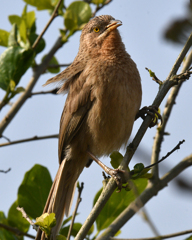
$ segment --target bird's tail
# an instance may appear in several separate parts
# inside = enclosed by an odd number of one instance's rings
[[[73,172],[75,171],[72,171],[72,161],[68,161],[64,159],[60,165],[59,169],[57,173],[50,191],[45,207],[43,213],[50,213],[54,212],[55,213],[56,221],[56,226],[52,229],[51,240],[55,240],[58,233],[60,229],[64,215],[68,216],[72,202],[75,190],[76,185],[76,181],[80,173],[78,175]],[[39,229],[36,236],[36,240],[44,240],[45,238],[45,234]],[[78,172],[77,170],[76,173]]]

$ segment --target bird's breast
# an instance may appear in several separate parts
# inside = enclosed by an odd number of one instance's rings
[[[132,128],[134,122],[135,116],[139,109],[141,101],[141,90],[140,77],[135,64],[130,58],[127,64],[119,64],[119,61],[115,64],[104,61],[100,65],[96,64],[98,69],[94,69],[94,65],[91,66],[92,70],[87,79],[92,84],[91,93],[94,97],[95,101],[88,115],[87,121],[88,125],[88,131],[90,132],[93,143],[90,151],[97,156],[110,154],[112,151],[117,150],[128,141]]]

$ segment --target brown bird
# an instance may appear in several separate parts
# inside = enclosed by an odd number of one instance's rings
[[[87,165],[91,159],[105,155],[109,155],[112,151],[120,149],[122,145],[127,143],[131,133],[135,117],[140,107],[142,94],[140,76],[135,63],[126,51],[117,27],[122,25],[121,21],[115,19],[111,16],[107,15],[103,15],[91,19],[83,28],[80,40],[79,52],[71,65],[55,77],[48,80],[45,85],[60,81],[61,86],[58,93],[68,92],[67,98],[61,118],[60,124],[59,141],[59,160],[60,166],[51,189],[44,211],[49,213],[54,212],[56,215],[57,224],[52,230],[52,239],[55,239],[63,220],[64,214],[68,215],[77,180],[83,169]],[[44,236],[39,229],[36,239],[44,239]]]

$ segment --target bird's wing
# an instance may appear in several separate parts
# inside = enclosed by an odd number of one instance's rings
[[[86,64],[86,61],[83,61],[77,54],[77,56],[72,64],[63,71],[54,77],[47,80],[47,82],[43,85],[45,86],[52,83],[56,83],[60,86],[61,86],[59,91],[58,92],[58,93],[65,92],[67,91],[72,80],[74,80],[77,74],[80,74],[83,70]]]
[[[61,163],[65,156],[65,152],[64,151],[67,146],[71,141],[78,131],[85,120],[88,114],[88,113],[92,106],[94,99],[91,95],[91,86],[87,84],[86,85],[86,78],[85,80],[80,77],[82,76],[78,74],[77,78],[81,80],[81,82],[85,83],[78,91],[79,92],[75,91],[71,92],[71,89],[70,89],[65,105],[61,118],[60,126],[59,143],[59,162]],[[78,84],[73,78],[72,82],[76,84]]]

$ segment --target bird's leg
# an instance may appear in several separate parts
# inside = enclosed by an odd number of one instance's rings
[[[146,115],[150,115],[152,118],[152,120],[149,126],[150,127],[152,127],[156,125],[159,118],[161,122],[162,125],[163,121],[161,114],[158,111],[158,107],[154,106],[145,107],[147,106],[144,107],[141,109],[139,111],[136,115],[135,120],[136,120],[140,117],[144,120],[146,116]]]
[[[125,173],[125,171],[123,170],[117,169],[113,169],[108,167],[104,164],[96,157],[91,153],[88,150],[88,154],[91,158],[92,159],[100,166],[101,166],[104,171],[108,174],[115,179],[118,189],[121,190],[122,188],[122,176],[121,178],[120,173]]]

